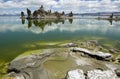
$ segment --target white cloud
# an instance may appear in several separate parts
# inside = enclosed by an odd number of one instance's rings
[[[20,0],[22,1],[18,0],[11,0],[4,2],[2,1],[4,0],[0,0],[0,8],[2,8],[2,10],[0,10],[1,12],[0,14],[2,14],[3,9],[8,8],[6,9],[19,8],[28,8],[26,7],[31,8],[29,7],[37,8],[41,6],[39,5],[44,5],[46,9],[51,9],[55,11],[57,10],[59,11],[61,11],[65,10],[63,11],[68,12],[72,11],[76,13],[92,12],[97,12],[112,11],[119,11],[120,9],[119,10],[120,6],[119,7],[120,3],[120,0],[118,0],[111,2],[111,0],[101,0],[103,1],[96,0],[92,1],[92,0],[91,1],[77,0],[59,0],[58,2],[54,0]],[[19,12],[21,11],[16,10]],[[10,13],[9,11],[8,13]]]
[[[3,2],[3,0],[0,0],[0,2]]]

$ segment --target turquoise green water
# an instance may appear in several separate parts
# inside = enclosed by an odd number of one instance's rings
[[[29,48],[27,48],[23,45],[28,44],[35,42],[51,42],[69,40],[86,40],[98,38],[101,39],[105,38],[103,39],[105,40],[101,40],[101,42],[105,42],[104,41],[112,43],[113,42],[117,43],[116,44],[115,46],[118,48],[120,48],[120,22],[117,22],[113,21],[112,26],[109,21],[100,20],[90,19],[82,19],[66,20],[62,20],[54,21],[56,20],[48,21],[40,21],[36,22],[32,21],[27,21],[27,19],[23,25],[21,21],[22,20],[18,17],[20,16],[1,16],[0,19],[0,60],[7,61],[9,61],[13,59],[20,54],[27,50],[29,50]],[[33,48],[36,49],[38,48]]]

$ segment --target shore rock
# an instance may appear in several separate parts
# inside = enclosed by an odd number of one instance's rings
[[[92,52],[87,49],[75,47],[70,49],[72,52],[78,52],[86,54],[91,57],[101,60],[110,60],[112,56],[112,54],[108,53],[104,53],[100,51],[96,52]]]
[[[83,70],[79,69],[75,69],[77,70],[72,70],[68,72],[67,79],[85,79],[85,76]]]
[[[84,70],[78,69],[74,70],[72,70],[67,73],[67,78],[65,79],[119,79],[115,73],[114,71],[110,70],[106,70],[104,71],[96,69],[94,70],[87,71],[86,76],[83,71]]]
[[[12,62],[10,63],[9,70],[11,70],[12,69],[16,71],[16,70],[20,70],[21,71],[21,69],[23,69],[23,68],[27,68],[27,67],[36,67],[39,66],[40,64],[43,63],[46,59],[52,55],[52,53],[48,53],[48,52],[47,53],[42,53],[37,55],[37,54],[31,54],[32,55],[24,56],[20,58],[17,58],[13,60]],[[17,69],[15,70],[15,69]]]
[[[90,79],[117,79],[117,77],[115,73],[116,72],[114,72],[111,70],[102,71],[100,70],[90,70],[92,71],[88,71],[87,74],[87,78]]]
[[[14,78],[12,79],[51,79],[50,76],[49,72],[44,68],[43,64],[47,59],[48,58],[54,53],[51,53],[47,52],[48,51],[50,50],[46,50],[46,51],[46,53],[36,54],[29,55],[24,57],[18,58],[14,60],[11,62],[9,67],[8,72],[9,75],[7,76],[13,76]]]
[[[109,49],[109,52],[111,53],[115,53],[118,52],[114,49]]]
[[[120,77],[120,69],[116,69],[115,71],[118,77]]]

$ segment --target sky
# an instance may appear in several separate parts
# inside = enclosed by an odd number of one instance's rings
[[[0,15],[5,14],[20,14],[21,11],[24,11],[26,14],[26,8],[28,8],[32,10],[32,12],[37,9],[39,9],[39,8],[42,4],[46,10],[47,10],[51,9],[54,13],[54,11],[58,11],[60,12],[65,11],[65,13],[70,13],[68,12],[73,11],[73,13],[86,13],[90,12],[88,13],[103,12],[120,12],[120,0],[0,0]]]

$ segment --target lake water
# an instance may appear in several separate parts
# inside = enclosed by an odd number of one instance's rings
[[[35,50],[45,48],[51,48],[48,46],[40,46],[32,47],[32,44],[39,42],[39,43],[50,42],[72,41],[80,40],[82,41],[93,40],[97,40],[105,46],[109,48],[113,48],[120,49],[120,22],[118,21],[111,21],[113,22],[106,20],[86,19],[79,19],[67,20],[69,19],[63,20],[41,20],[37,21],[27,20],[21,20],[19,16],[0,16],[0,63],[6,62],[10,62],[12,60],[16,57],[24,52],[31,50]],[[3,67],[1,66],[0,66],[1,69]]]

